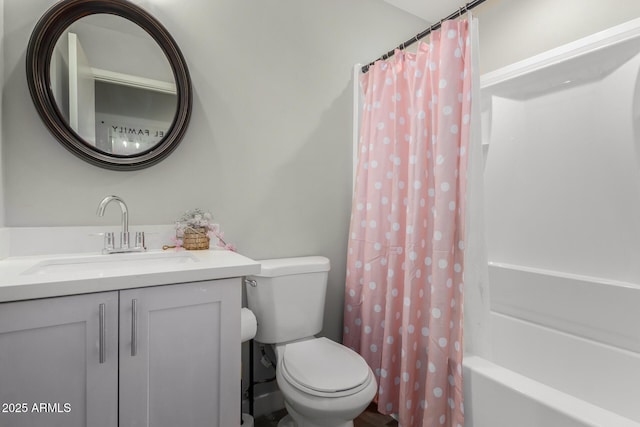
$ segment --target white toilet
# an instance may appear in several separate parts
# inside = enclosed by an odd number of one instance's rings
[[[377,383],[371,370],[362,357],[350,349],[328,339],[313,337],[322,329],[329,260],[323,256],[262,260],[261,274],[249,277],[246,283],[248,305],[257,318],[258,326],[255,340],[263,343],[274,344],[277,360],[276,377],[289,415],[279,422],[278,427],[352,427],[354,419],[369,405],[377,390]]]

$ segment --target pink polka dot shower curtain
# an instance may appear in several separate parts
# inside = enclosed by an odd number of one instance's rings
[[[468,21],[446,21],[441,29],[432,33],[429,44],[421,43],[416,54],[398,51],[391,60],[376,62],[361,79],[365,96],[360,134],[359,155],[348,248],[344,327],[344,344],[360,352],[375,373],[379,386],[377,404],[381,413],[398,413],[401,427],[463,426],[462,351],[462,319],[467,151],[470,132],[471,96],[471,50]]]

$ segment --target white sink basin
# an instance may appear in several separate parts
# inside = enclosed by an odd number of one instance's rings
[[[101,255],[94,255],[70,258],[54,258],[41,261],[24,271],[22,275],[68,274],[75,274],[90,273],[101,275],[117,272],[140,270],[147,270],[151,268],[173,268],[182,265],[200,262],[197,258],[188,252],[145,252],[141,253],[132,253]]]

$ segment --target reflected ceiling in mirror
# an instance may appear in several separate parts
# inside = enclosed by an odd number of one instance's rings
[[[125,0],[64,0],[55,5],[40,19],[33,32],[27,51],[27,74],[30,91],[37,110],[47,127],[66,148],[85,160],[102,167],[120,170],[132,170],[150,166],[165,158],[180,142],[189,120],[192,101],[191,84],[185,61],[175,42],[161,24],[137,6]]]

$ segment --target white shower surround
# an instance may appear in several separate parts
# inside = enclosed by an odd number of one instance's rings
[[[640,309],[640,26],[640,18],[483,76],[483,134],[490,147],[485,170],[486,214],[491,291],[490,354],[483,357],[469,355],[465,361],[466,427],[537,426],[587,427],[592,426],[640,427]]]

